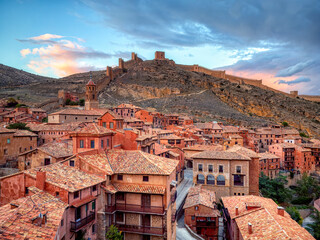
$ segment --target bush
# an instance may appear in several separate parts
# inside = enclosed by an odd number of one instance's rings
[[[284,121],[283,123],[282,121],[282,125],[285,127],[289,126],[288,122]]]
[[[298,197],[291,201],[292,204],[301,205],[307,205],[314,199],[311,197],[302,196]]]
[[[11,125],[7,126],[7,129],[16,129],[27,130],[31,131],[29,127],[26,127],[27,124],[25,123],[12,123],[14,124],[9,124]]]
[[[47,123],[48,122],[48,118],[46,117],[42,119],[43,124],[44,123]]]
[[[296,207],[292,206],[291,207],[287,207],[286,210],[291,217],[291,218],[297,222],[301,225],[303,220],[299,212]]]
[[[306,133],[302,132],[300,132],[300,136],[303,137],[309,138],[309,137]]]
[[[85,99],[80,99],[79,101],[79,105],[82,106],[86,105],[85,104]]]
[[[8,98],[6,107],[12,108],[10,107],[17,107],[15,106],[19,103],[13,98]]]

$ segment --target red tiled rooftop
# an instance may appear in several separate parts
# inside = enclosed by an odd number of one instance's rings
[[[188,193],[183,209],[198,205],[202,205],[211,208],[215,208],[215,204],[216,200],[215,192],[202,188],[202,187],[201,185],[194,187],[192,187],[190,188]]]
[[[259,158],[260,156],[259,154],[249,149],[238,145],[235,145],[226,151],[231,152],[235,152],[248,157],[253,158]]]
[[[125,184],[117,183],[113,183],[113,185],[117,191],[122,192],[129,192],[138,193],[157,194],[165,194],[166,188],[163,186],[148,185],[136,184],[131,184],[127,183]]]
[[[96,123],[90,123],[85,126],[85,127],[77,129],[77,130],[71,133],[71,135],[84,135],[88,134],[97,135],[109,135],[114,134],[114,131],[111,130],[104,127],[100,126]]]
[[[192,158],[199,159],[208,159],[225,160],[251,160],[250,158],[241,154],[235,152],[219,151],[206,151],[198,153],[197,153],[192,156]]]

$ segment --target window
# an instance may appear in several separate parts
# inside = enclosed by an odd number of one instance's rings
[[[123,179],[123,175],[117,175],[117,179],[122,181]]]
[[[125,196],[123,192],[118,192],[116,195],[116,200],[120,201],[124,201],[125,200]]]
[[[25,187],[25,194],[28,194],[29,192],[28,187]]]
[[[59,192],[57,192],[55,193],[56,197],[59,197]]]
[[[50,158],[45,158],[44,161],[44,165],[46,166],[50,164]]]
[[[107,128],[106,127],[106,122],[103,122],[103,127]]]
[[[191,220],[195,220],[195,216],[191,216]]]
[[[7,155],[8,154],[8,150],[6,149],[4,149],[4,155]]]
[[[92,191],[96,191],[97,190],[97,186],[95,185],[92,187]]]
[[[223,165],[219,165],[219,173],[223,173]]]
[[[107,139],[107,146],[108,148],[110,144],[109,143],[109,139]]]
[[[7,138],[7,144],[10,144],[11,141],[10,138]]]
[[[116,214],[116,222],[118,222],[123,223],[124,221],[124,213],[118,212]]]
[[[205,183],[205,179],[204,175],[200,174],[198,174],[197,179],[197,184],[204,184]]]
[[[198,171],[201,172],[203,171],[203,165],[202,164],[198,164]]]
[[[62,219],[61,222],[61,226],[65,225],[64,224],[64,219]]]
[[[176,140],[176,144],[181,144],[181,140]]]
[[[215,179],[213,175],[209,174],[207,177],[207,184],[214,185],[215,183]]]
[[[80,140],[80,148],[84,148],[84,140]]]
[[[104,146],[104,142],[105,141],[101,140],[101,148],[105,147]]]
[[[195,206],[195,207],[196,212],[199,208],[198,206]]]
[[[79,197],[79,191],[75,191],[77,192],[74,192],[74,199],[80,198]]]
[[[95,144],[94,140],[91,140],[90,143],[91,148],[95,148]]]
[[[217,185],[225,185],[225,177],[222,175],[218,175],[217,178]]]
[[[144,182],[148,182],[149,180],[149,176],[143,176],[143,180]]]
[[[236,173],[241,173],[241,166],[236,166]]]
[[[93,201],[92,204],[92,210],[95,210],[95,201]]]
[[[114,125],[113,121],[112,123],[111,121],[109,125],[111,130],[112,128],[113,130]]]
[[[92,227],[92,233],[95,234],[95,224],[93,224]]]
[[[75,166],[74,161],[75,160],[70,160],[69,163],[70,166],[74,167]]]
[[[213,172],[213,165],[208,165],[208,170],[209,172]]]

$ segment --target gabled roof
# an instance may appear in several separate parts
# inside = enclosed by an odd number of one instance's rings
[[[260,160],[269,159],[279,159],[280,157],[274,154],[267,152],[263,153],[259,153],[260,157]]]
[[[259,154],[249,149],[238,145],[235,145],[226,151],[231,152],[235,152],[248,157],[253,158],[259,158],[260,156]]]
[[[90,123],[85,126],[86,127],[80,128],[70,134],[71,135],[87,135],[85,134],[98,135],[100,136],[105,135],[110,135],[115,133],[115,132],[111,130],[104,127],[100,126],[96,123]]]
[[[97,116],[99,117],[104,114],[105,111],[95,110],[90,110],[72,109],[65,109],[63,110],[49,114],[50,115],[82,115],[93,116]]]
[[[28,187],[29,191],[35,194],[22,198],[20,198],[0,207],[0,225],[1,239],[33,239],[38,240],[43,239],[47,240],[51,239],[55,239],[56,234],[60,226],[61,220],[68,205],[53,196],[34,187]],[[46,214],[46,223],[41,225],[36,225],[37,220],[36,219],[40,213]],[[15,208],[11,208],[12,205],[17,207]]]
[[[225,160],[251,160],[251,158],[235,152],[219,151],[206,151],[198,153],[192,155],[192,158],[197,159],[206,159]]]
[[[90,79],[88,83],[85,85],[90,86],[95,86],[96,84]]]
[[[118,120],[123,120],[123,118],[119,115],[108,109],[107,109],[104,114],[100,117],[98,118],[101,119],[104,115],[109,114],[114,118]]]
[[[249,195],[247,196],[243,196],[221,197],[225,208],[227,208],[231,219],[234,220],[239,228],[240,233],[243,239],[260,239],[264,240],[271,239],[287,239],[308,240],[314,239],[309,232],[292,219],[288,213],[284,211],[284,216],[278,215],[278,206],[272,199]],[[248,228],[248,223],[252,224],[253,232],[249,235]],[[238,207],[239,214],[237,216],[235,208]],[[253,208],[247,208],[248,205],[253,205]]]
[[[97,150],[95,154],[89,154],[81,153],[77,155],[83,160],[87,162],[103,171],[107,174],[137,174],[160,175],[170,175],[176,168],[179,161],[171,159],[161,157],[140,151],[136,150],[117,150],[113,149],[106,152],[98,152]]]
[[[69,166],[59,163],[52,164],[24,171],[25,174],[36,178],[36,173],[39,171],[46,171],[46,182],[66,190],[70,192],[74,192],[82,189],[90,187],[105,181],[105,180],[91,174],[88,174],[73,167]]]
[[[201,185],[194,187],[192,187],[190,188],[188,193],[183,209],[199,205],[202,205],[211,208],[215,209],[216,196],[214,191],[212,191],[202,188],[202,187]],[[217,212],[219,213],[218,209]]]

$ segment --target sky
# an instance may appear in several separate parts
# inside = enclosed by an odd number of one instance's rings
[[[299,90],[300,94],[320,95],[320,0],[200,0],[108,0],[0,0],[0,63],[30,72],[51,77],[61,77],[79,72],[104,69],[108,66],[118,65],[118,58],[129,59],[131,52],[135,52],[143,59],[153,59],[155,50],[166,51],[166,57],[180,64],[198,64],[207,68],[225,70],[231,74],[256,79],[262,79],[264,84],[285,91]]]

